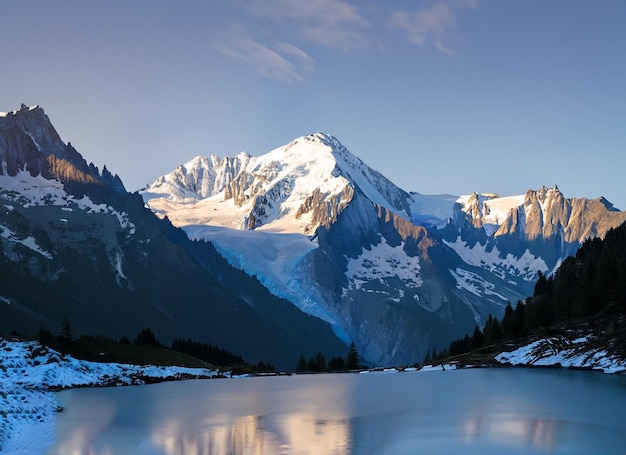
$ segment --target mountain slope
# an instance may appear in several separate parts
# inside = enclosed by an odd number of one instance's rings
[[[256,158],[243,153],[233,158],[198,157],[157,180],[141,193],[151,209],[184,229],[191,238],[209,240],[230,263],[257,278],[274,294],[285,298],[304,311],[328,321],[344,339],[355,341],[363,358],[375,364],[420,362],[432,346],[445,347],[451,339],[472,331],[476,324],[482,325],[488,314],[501,315],[507,303],[530,295],[538,271],[549,272],[568,255],[573,253],[587,236],[600,235],[626,218],[623,212],[614,211],[604,202],[564,199],[558,190],[531,191],[525,196],[428,196],[404,191],[350,153],[335,137],[316,133],[296,140]]]
[[[516,266],[520,275],[534,278],[538,269],[547,274],[554,272],[564,259],[574,254],[586,239],[604,236],[609,229],[614,228],[626,221],[626,213],[618,211],[606,199],[565,198],[558,188],[549,189],[545,187],[535,191],[529,190],[525,195],[501,198],[492,195],[484,196],[474,194],[460,198],[454,208],[453,222],[455,229],[448,229],[443,235],[446,243],[457,251],[467,262],[476,263],[497,273],[496,269],[510,266],[502,260],[510,255],[522,261]]]
[[[191,242],[186,235],[146,209],[140,196],[126,193],[118,177],[87,164],[71,146],[64,145],[41,108],[23,108],[0,117],[0,252],[0,330],[34,334],[43,326],[58,331],[65,317],[69,318],[76,335],[87,333],[134,337],[143,327],[150,326],[162,342],[167,343],[176,338],[190,338],[220,346],[243,355],[249,362],[270,361],[280,368],[294,368],[299,355],[312,356],[320,349],[327,355],[343,355],[347,348],[333,333],[327,324],[300,311],[290,303],[272,295],[257,280],[230,266],[209,244]]]
[[[332,224],[351,199],[355,188],[359,188],[373,202],[391,207],[405,216],[410,216],[410,196],[351,154],[332,136],[317,134],[297,139],[262,156],[252,157],[245,153],[219,160],[214,154],[210,157],[197,157],[157,180],[141,193],[154,212],[167,216],[177,225],[214,225],[238,229],[257,229],[273,232],[301,233],[312,236],[318,227]]]

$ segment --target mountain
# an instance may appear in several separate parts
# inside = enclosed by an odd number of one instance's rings
[[[359,159],[350,153],[332,136],[317,134],[297,139],[260,157],[252,157],[244,152],[235,157],[218,158],[215,154],[210,157],[199,156],[168,174],[159,178],[142,193],[154,212],[167,216],[176,224],[216,225],[230,228],[313,235],[319,226],[330,227],[352,198],[355,186],[376,204],[391,206],[394,211],[410,217],[410,195],[397,187],[379,173],[369,168]]]
[[[515,306],[507,306],[502,320],[490,318],[482,330],[452,342],[448,350],[443,352],[439,357],[450,356],[461,364],[485,364],[491,355],[496,362],[512,365],[545,366],[600,370],[613,373],[626,371],[626,326],[624,322],[626,315],[626,223],[607,231],[603,239],[596,237],[585,242],[574,255],[565,259],[556,273],[548,277],[541,275],[535,285],[533,295]]]
[[[551,272],[589,236],[602,236],[608,229],[626,221],[626,214],[613,209],[606,200],[565,199],[557,189],[529,191],[527,195],[501,198],[494,195],[478,196],[423,195],[405,191],[352,155],[335,137],[318,133],[298,139],[256,158],[244,153],[226,158],[199,156],[161,177],[141,193],[148,206],[160,216],[183,228],[192,239],[210,241],[229,263],[255,277],[275,295],[285,298],[304,311],[329,322],[343,339],[355,341],[362,358],[377,365],[420,362],[431,347],[446,347],[451,340],[472,331],[476,324],[482,325],[489,314],[501,316],[507,304],[530,296],[538,271]]]
[[[494,195],[473,195],[461,197],[454,206],[453,223],[454,229],[446,231],[442,238],[467,262],[477,264],[494,272],[506,265],[501,259],[510,255],[531,261],[541,261],[527,270],[534,275],[533,269],[550,274],[555,272],[564,259],[575,254],[586,239],[599,237],[603,238],[608,230],[626,222],[626,213],[618,211],[605,199],[565,198],[558,188],[542,188],[538,190],[529,190],[525,195],[501,198]]]
[[[40,107],[25,107],[0,115],[0,330],[33,334],[45,326],[57,332],[67,316],[76,335],[90,333],[132,337],[149,325],[162,343],[189,337],[241,354],[248,362],[270,361],[280,368],[293,368],[299,356],[312,357],[320,350],[328,357],[346,354],[349,341],[354,341],[363,360],[373,364],[408,364],[421,361],[432,347],[442,348],[485,322],[489,314],[502,316],[507,303],[531,296],[538,271],[550,275],[590,237],[603,237],[608,229],[626,222],[626,216],[604,199],[566,199],[556,187],[528,191],[526,195],[503,197],[492,195],[426,195],[405,191],[350,153],[336,138],[323,134],[307,135],[257,158],[244,153],[229,158],[197,157],[154,182],[140,194],[129,194],[118,176],[85,161],[69,142],[65,145]]]
[[[175,338],[189,338],[219,346],[242,355],[249,362],[267,361],[281,368],[294,368],[300,355],[313,356],[320,350],[327,356],[345,355],[348,347],[333,332],[328,323],[304,313],[289,302],[273,295],[254,278],[228,264],[210,244],[194,242],[167,221],[159,219],[147,208],[139,195],[126,192],[120,178],[85,161],[71,145],[63,143],[42,108],[22,106],[20,110],[0,115],[0,331],[34,335],[42,326],[58,332],[65,318],[69,318],[75,335],[94,334],[133,338],[143,328],[149,325],[162,343],[169,343]]]

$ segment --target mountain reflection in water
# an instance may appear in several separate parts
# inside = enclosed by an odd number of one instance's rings
[[[204,423],[202,431],[188,431],[188,427],[180,421],[170,421],[165,427],[159,428],[151,433],[150,440],[153,446],[165,454],[287,454],[291,453],[306,454],[349,454],[349,435],[347,422],[343,420],[322,420],[309,415],[289,415],[278,420],[270,419],[264,416],[250,416],[240,417],[230,421]]]
[[[626,444],[626,423],[622,417],[626,409],[626,378],[586,372],[505,369],[418,373],[351,375],[312,375],[285,377],[195,381],[109,389],[81,389],[61,392],[57,396],[67,410],[57,417],[57,441],[47,454],[148,454],[153,455],[322,454],[339,455],[439,453],[577,454],[592,453],[618,453]]]

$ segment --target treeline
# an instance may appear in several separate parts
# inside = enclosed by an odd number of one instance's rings
[[[170,349],[187,354],[211,364],[231,368],[234,374],[239,374],[247,372],[276,372],[275,366],[268,362],[260,361],[255,364],[248,364],[241,356],[214,345],[191,340],[175,339],[172,343]]]
[[[351,343],[350,347],[345,359],[341,357],[333,357],[328,361],[320,351],[313,357],[312,357],[307,360],[302,356],[300,356],[296,369],[297,372],[324,372],[347,371],[356,370],[362,368],[358,352],[354,343]]]
[[[424,360],[425,363],[440,359],[463,354],[468,352],[493,346],[505,340],[513,339],[522,337],[532,332],[525,316],[526,305],[519,300],[514,310],[510,302],[506,307],[504,316],[501,322],[490,314],[482,330],[477,325],[471,336],[467,335],[463,338],[458,339],[451,342],[448,348],[438,351],[434,348],[429,352]]]
[[[37,338],[43,344],[62,353],[69,354],[77,358],[95,361],[122,362],[146,364],[147,363],[168,365],[173,364],[198,367],[209,365],[232,369],[235,373],[267,371],[275,371],[275,367],[271,364],[262,361],[252,365],[247,363],[241,356],[214,345],[191,340],[175,339],[169,347],[160,343],[151,329],[147,327],[141,330],[134,340],[124,337],[118,340],[108,336],[98,335],[85,335],[75,338],[69,320],[66,318],[58,335],[54,336],[48,329],[42,328],[39,332]]]
[[[170,349],[188,354],[213,365],[227,366],[244,365],[248,365],[240,355],[236,355],[224,349],[214,345],[191,340],[175,339],[172,343]]]
[[[540,272],[532,295],[525,303],[519,300],[514,309],[509,302],[501,321],[490,315],[483,329],[476,327],[472,335],[468,335],[451,343],[448,349],[438,352],[434,348],[427,356],[426,361],[462,354],[474,350],[487,347],[499,342],[524,337],[542,329],[547,329],[577,320],[600,319],[603,323],[604,330],[608,336],[614,335],[618,340],[617,344],[622,351],[626,351],[626,331],[621,329],[626,311],[626,224],[608,231],[604,239],[598,238],[587,240],[574,256],[566,259],[553,276],[547,277]]]
[[[598,238],[586,241],[574,257],[568,258],[560,267],[553,277],[540,276],[536,284],[533,297],[528,308],[528,316],[536,326],[542,325],[549,326],[556,322],[574,318],[598,315],[626,314],[626,224],[608,231],[603,240]]]

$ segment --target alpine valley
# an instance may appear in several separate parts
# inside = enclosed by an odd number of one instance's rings
[[[420,194],[403,190],[353,155],[336,138],[321,133],[302,137],[259,157],[242,153],[234,157],[199,156],[161,177],[139,193],[128,193],[119,177],[88,163],[69,143],[64,144],[40,107],[23,107],[0,117],[0,331],[33,334],[44,326],[57,331],[68,317],[76,334],[83,333],[132,336],[148,325],[163,343],[182,337],[211,343],[242,355],[249,362],[268,361],[283,369],[294,369],[299,356],[311,357],[320,350],[327,357],[344,355],[353,340],[363,360],[371,365],[397,365],[421,362],[432,347],[441,348],[483,324],[489,314],[501,317],[507,304],[531,296],[538,273],[551,274],[589,238],[601,236],[626,221],[626,215],[604,199],[568,199],[555,187],[530,190],[524,195],[501,197],[491,194],[461,196]]]
[[[35,335],[42,326],[58,334],[66,317],[75,337],[86,334],[134,338],[144,327],[150,327],[160,342],[170,345],[174,338],[187,338],[215,345],[242,355],[247,362],[271,361],[279,369],[293,368],[299,355],[314,356],[319,349],[329,355],[344,355],[347,348],[324,321],[305,314],[286,300],[274,296],[254,278],[228,264],[209,243],[190,241],[183,231],[158,218],[145,207],[140,195],[128,193],[118,177],[87,163],[71,145],[63,143],[42,108],[22,106],[20,110],[0,115],[0,311],[0,332]]]
[[[401,365],[422,361],[429,349],[447,347],[450,339],[472,332],[476,325],[482,326],[489,314],[501,317],[508,302],[514,303],[531,295],[539,272],[550,274],[589,237],[603,237],[607,230],[626,222],[626,213],[614,209],[606,199],[567,199],[556,187],[528,191],[525,195],[508,197],[474,194],[459,197],[447,195],[429,196],[405,191],[352,155],[336,138],[323,134],[315,134],[297,139],[262,156],[253,157],[244,153],[228,158],[199,156],[161,177],[141,193],[150,209],[185,230],[190,238],[210,241],[229,263],[255,277],[275,295],[287,299],[303,311],[330,323],[341,339],[354,341],[364,359],[376,365]]]

